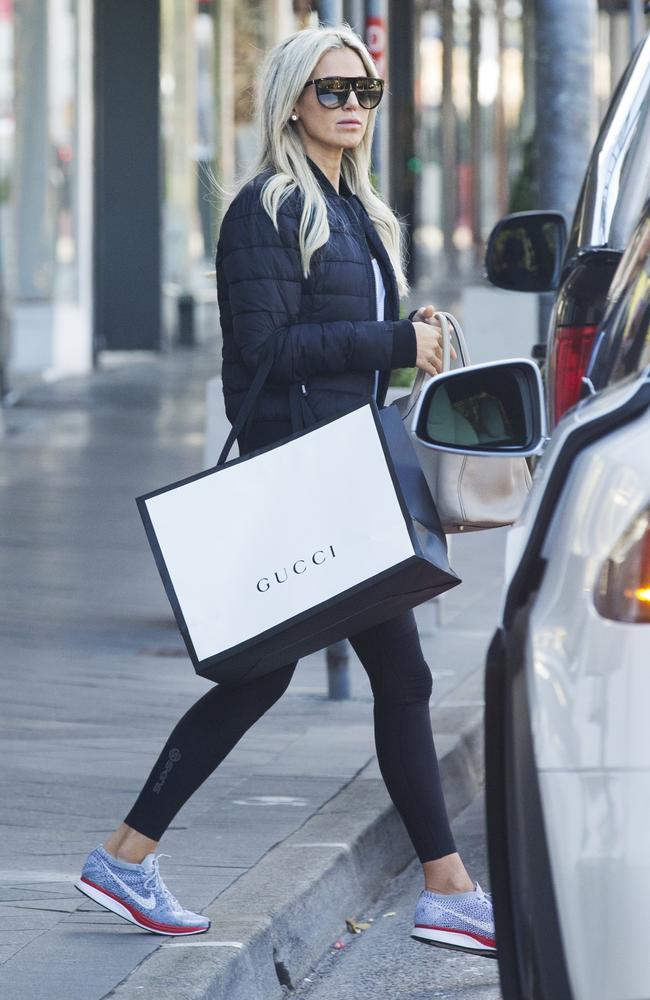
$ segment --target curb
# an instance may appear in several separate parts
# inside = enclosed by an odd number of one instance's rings
[[[275,846],[248,872],[226,890],[204,911],[213,923],[208,933],[185,940],[168,940],[149,956],[120,984],[105,996],[118,1000],[150,998],[170,1000],[281,1000],[297,987],[342,930],[345,916],[358,916],[386,884],[415,858],[412,844],[382,781],[375,757],[347,785],[290,836]],[[471,801],[483,782],[483,709],[475,703],[445,707],[444,701],[432,711],[441,776],[450,818],[454,818]]]

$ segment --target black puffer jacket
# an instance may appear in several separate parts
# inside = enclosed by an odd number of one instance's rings
[[[270,377],[255,407],[255,422],[290,421],[289,386],[300,385],[317,420],[340,414],[372,396],[376,369],[381,372],[377,402],[383,405],[391,369],[416,364],[416,333],[410,320],[399,320],[399,303],[395,276],[387,254],[363,206],[341,178],[339,195],[317,165],[308,161],[327,199],[330,240],[312,256],[309,278],[303,278],[298,243],[301,205],[299,192],[293,192],[278,212],[279,235],[260,202],[260,190],[270,172],[260,173],[239,192],[227,210],[221,226],[216,259],[217,286],[223,342],[222,378],[227,417],[233,423],[269,338],[275,339],[276,356]],[[386,290],[384,321],[376,321],[376,292],[370,254],[378,259]]]

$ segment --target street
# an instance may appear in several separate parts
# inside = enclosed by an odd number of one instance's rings
[[[388,884],[384,893],[375,904],[362,913],[349,915],[358,923],[371,923],[370,927],[356,934],[343,930],[337,941],[345,943],[343,949],[334,941],[327,954],[292,996],[297,1000],[390,1000],[499,1000],[500,994],[497,961],[423,945],[410,937],[414,906],[422,886],[422,869],[417,859]],[[484,822],[484,797],[481,793],[458,817],[453,825],[459,851],[471,875],[486,890],[488,886]]]

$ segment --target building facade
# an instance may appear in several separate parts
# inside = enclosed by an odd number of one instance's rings
[[[411,278],[417,285],[439,277],[456,282],[469,281],[480,272],[485,239],[496,219],[510,209],[534,207],[534,0],[343,0],[335,4],[303,0],[113,0],[0,0],[0,371],[2,393],[17,391],[28,381],[90,370],[107,350],[166,349],[176,342],[215,336],[214,250],[223,201],[214,182],[229,190],[256,152],[251,100],[256,67],[263,51],[286,35],[340,13],[368,42],[389,83],[380,113],[374,163],[377,184],[407,224],[411,240]],[[594,48],[594,93],[601,113],[631,52],[628,0],[600,0]]]

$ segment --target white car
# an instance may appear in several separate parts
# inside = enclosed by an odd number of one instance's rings
[[[564,416],[549,440],[524,434],[502,444],[454,448],[461,453],[542,454],[523,513],[509,533],[505,588],[500,625],[489,649],[486,674],[486,793],[490,866],[503,1000],[648,1000],[650,993],[650,936],[646,922],[650,904],[650,201],[614,278],[607,310],[585,382],[592,394]],[[462,388],[467,371],[459,370],[430,381],[414,419],[414,434],[425,445],[455,447],[454,441],[433,441],[426,433],[427,408],[441,385],[468,411]],[[521,388],[530,406],[543,413],[541,392],[532,378]],[[513,399],[498,400],[507,418]],[[491,366],[473,366],[475,397],[476,373]]]

